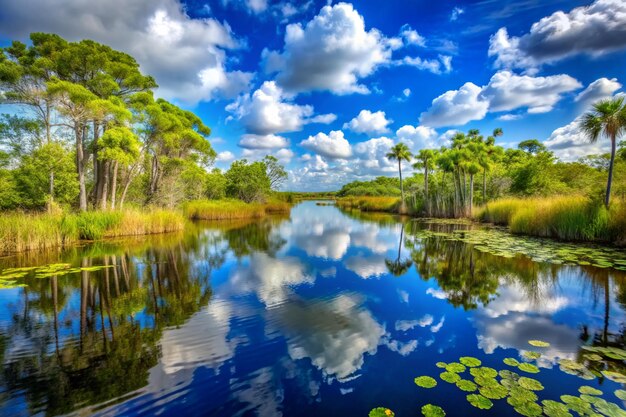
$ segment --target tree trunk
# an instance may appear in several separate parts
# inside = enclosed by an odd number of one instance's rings
[[[611,155],[607,183],[605,199],[605,205],[608,209],[610,203],[610,199],[612,183],[614,163],[616,151],[616,139],[614,135],[611,139]]]
[[[486,175],[487,171],[485,167],[483,173],[483,204],[485,204],[487,200],[486,193]]]
[[[428,167],[425,163],[424,180],[425,198],[426,208],[426,212],[429,217],[430,215],[430,205],[428,187]]]
[[[85,181],[85,177],[84,170],[85,166],[84,162],[83,135],[82,127],[80,125],[76,125],[74,131],[75,129],[76,149],[76,155],[77,173],[79,185],[79,207],[80,211],[87,211],[87,197]]]
[[[470,174],[469,179],[470,177],[469,201],[469,214],[470,218],[472,216],[473,208],[473,201],[474,181],[474,174]]]
[[[118,165],[118,161],[114,161],[112,170],[113,170],[112,174],[111,187],[111,209],[115,209],[116,204],[117,184]]]
[[[403,184],[401,166],[401,161],[399,158],[398,160],[399,176],[400,180],[401,196],[401,205],[404,205],[404,197]]]
[[[101,168],[103,175],[101,180],[102,184],[102,189],[100,197],[100,209],[106,210],[107,206],[108,192],[109,179],[110,165],[110,161],[105,161],[101,166]]]

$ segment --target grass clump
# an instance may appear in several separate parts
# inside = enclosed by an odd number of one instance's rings
[[[488,203],[477,213],[477,217],[480,221],[509,226],[511,233],[553,238],[570,241],[609,241],[626,246],[626,204],[615,202],[608,211],[600,201],[582,196],[554,196],[543,198],[511,198],[499,200]]]
[[[127,211],[99,211],[64,214],[60,213],[52,214],[44,213],[40,214],[6,213],[0,219],[0,253],[12,253],[36,250],[44,250],[71,245],[81,240],[99,240],[105,238],[154,234],[183,230],[185,223],[184,217],[179,212],[164,210],[151,210],[147,211],[129,210]]]
[[[356,197],[353,196],[340,198],[335,202],[337,206],[344,209],[357,209],[362,211],[385,212],[389,212],[394,213],[398,212],[400,200],[398,197],[380,196],[364,196]]]
[[[219,200],[197,200],[186,203],[182,208],[186,217],[192,220],[222,220],[252,218],[259,218],[263,217],[267,214],[284,213],[288,213],[291,207],[288,203],[277,200],[271,200],[266,203],[248,203],[235,199],[223,199]]]

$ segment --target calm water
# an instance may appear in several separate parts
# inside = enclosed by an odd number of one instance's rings
[[[449,416],[514,415],[511,407],[501,400],[487,413],[471,407],[457,388],[442,382],[433,390],[418,389],[412,380],[419,375],[438,375],[437,361],[451,362],[470,355],[499,370],[505,357],[521,358],[531,338],[552,343],[538,362],[542,370],[534,376],[547,388],[538,397],[556,399],[562,394],[574,394],[581,384],[601,388],[609,401],[620,384],[604,379],[586,381],[558,370],[557,359],[581,357],[581,345],[623,343],[626,296],[625,275],[609,269],[536,263],[521,255],[509,259],[476,251],[470,245],[437,237],[421,238],[415,236],[422,224],[389,216],[345,214],[334,207],[305,202],[292,209],[291,217],[197,226],[190,233],[73,249],[64,253],[0,259],[0,268],[61,263],[84,267],[110,265],[104,269],[41,278],[25,277],[26,287],[0,290],[0,415],[15,416],[73,413],[102,415],[339,416],[366,416],[372,407],[387,406],[399,416],[419,416],[421,406],[429,402],[443,406]],[[444,230],[462,226],[430,225]]]

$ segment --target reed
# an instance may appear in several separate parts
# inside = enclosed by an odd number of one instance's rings
[[[571,241],[602,241],[620,244],[626,244],[626,206],[622,203],[614,203],[608,211],[600,201],[595,200],[582,196],[553,196],[542,198],[509,198],[488,203],[477,215],[478,220],[509,226],[511,233],[554,238]]]
[[[337,199],[336,204],[339,207],[345,209],[357,209],[362,211],[379,212],[386,212],[397,213],[399,208],[400,198],[396,197],[374,196],[362,196],[360,197],[345,197]]]
[[[71,214],[46,214],[4,213],[0,218],[0,253],[11,253],[35,250],[47,250],[70,245],[82,240],[96,240],[113,237],[145,235],[170,232],[184,229],[185,219],[179,212],[163,210],[152,210],[148,211],[130,210],[121,212],[111,211],[99,211]]]
[[[220,200],[197,200],[186,203],[183,208],[184,213],[187,218],[194,220],[225,220],[232,219],[261,218],[268,214],[281,213],[288,213],[291,207],[288,203],[276,200],[271,200],[265,204],[257,203],[246,203],[240,200],[230,199],[224,199]]]

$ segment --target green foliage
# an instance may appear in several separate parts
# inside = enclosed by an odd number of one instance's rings
[[[394,417],[395,415],[393,411],[387,408],[381,407],[380,407],[372,409],[369,413],[369,417]]]
[[[341,189],[337,192],[337,196],[341,197],[352,196],[400,196],[400,184],[398,178],[386,177],[378,177],[370,181],[356,181],[343,185]]]
[[[415,378],[414,381],[417,386],[424,388],[433,388],[437,385],[437,381],[433,378],[428,376],[421,376]]]
[[[226,188],[226,192],[227,196],[240,199],[246,202],[261,201],[269,194],[271,186],[269,177],[266,172],[266,166],[264,162],[255,162],[249,163],[244,159],[238,161],[234,161],[225,175],[227,181]]]

